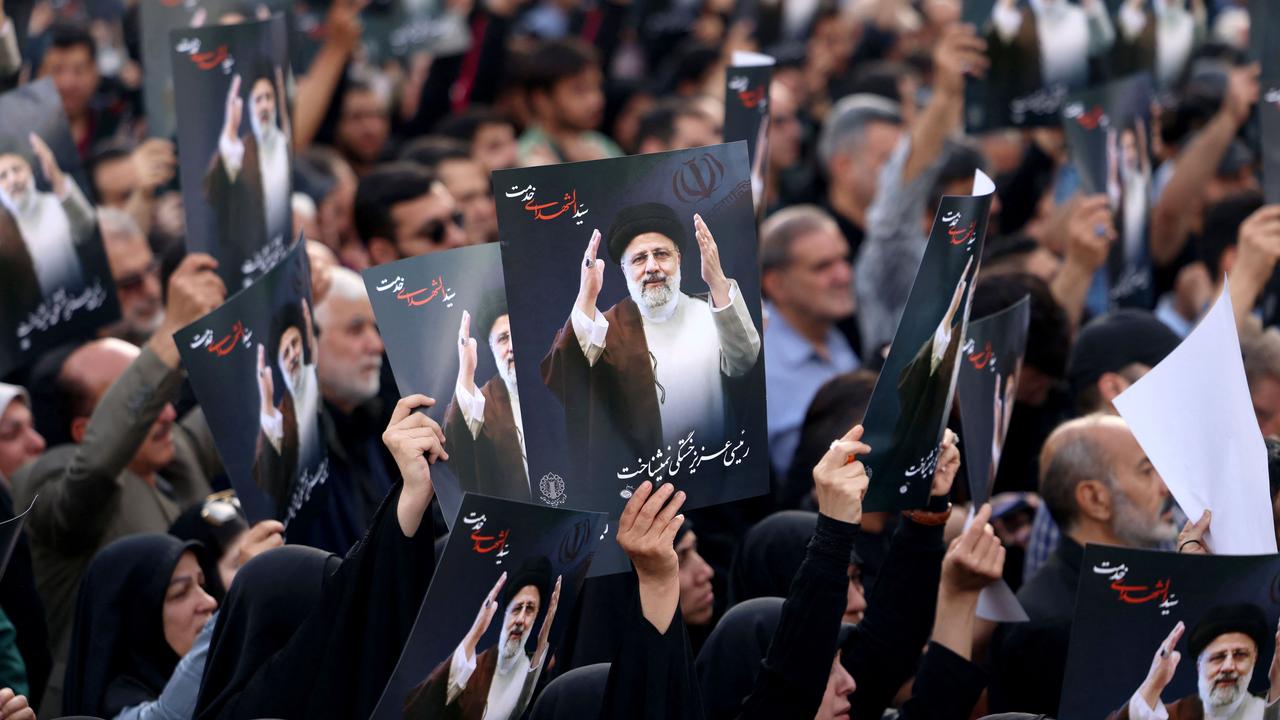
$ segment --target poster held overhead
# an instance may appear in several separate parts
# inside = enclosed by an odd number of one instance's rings
[[[753,52],[735,51],[726,72],[725,111],[723,135],[725,142],[745,141],[747,145],[754,203],[758,217],[764,217],[764,193],[768,159],[768,136],[770,121],[770,85],[776,60],[770,56]]]
[[[364,270],[364,279],[401,397],[419,393],[435,399],[437,404],[423,411],[443,428],[449,459],[437,461],[432,468],[433,481],[446,521],[452,525],[465,492],[530,502],[531,497],[524,447],[524,436],[499,245],[487,244],[409,258]]]
[[[1212,511],[1213,519],[1207,542],[1215,553],[1244,555],[1276,553],[1276,546],[1266,447],[1258,426],[1245,373],[1228,286],[1225,280],[1222,293],[1196,327],[1164,360],[1112,401],[1185,514],[1194,521],[1207,509]]]
[[[988,176],[977,171],[972,196],[943,196],[912,289],[862,423],[865,429],[863,441],[873,449],[863,460],[872,479],[864,503],[865,511],[916,509],[926,506],[941,442],[953,399],[959,367],[960,348],[966,332],[973,286],[984,244],[990,205],[996,188]]]

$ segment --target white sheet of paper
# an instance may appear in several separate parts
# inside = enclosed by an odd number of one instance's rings
[[[772,66],[776,64],[775,58],[765,54],[748,51],[733,51],[731,58],[731,67],[753,67]]]
[[[1156,367],[1112,401],[1180,506],[1191,520],[1199,519],[1206,508],[1213,512],[1208,542],[1214,554],[1235,555],[1276,554],[1266,450],[1256,419],[1244,371],[1231,301],[1225,283],[1221,295],[1195,329]]]

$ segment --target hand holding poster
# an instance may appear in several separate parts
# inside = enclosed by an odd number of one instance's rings
[[[320,392],[316,371],[317,349],[311,313],[310,270],[304,242],[298,241],[281,262],[252,285],[228,299],[224,305],[173,335],[196,396],[203,408],[224,466],[249,520],[278,519],[288,526],[298,517],[304,525],[309,518],[300,514],[314,490],[328,478],[328,462],[320,425]]]
[[[1243,363],[1229,291],[1225,280],[1222,294],[1191,333],[1164,360],[1112,401],[1187,516],[1196,521],[1207,508],[1213,512],[1212,535],[1206,538],[1214,552],[1234,554],[1276,553],[1267,453],[1254,411]],[[1214,377],[1214,383],[1203,382],[1206,377]]]
[[[766,492],[768,469],[756,232],[745,143],[739,143],[598,161],[506,170],[494,173],[510,319],[531,485],[536,499],[550,505],[618,511],[640,483],[674,481],[688,494],[690,507],[704,507]],[[625,557],[611,542],[595,568],[626,569]]]
[[[173,31],[170,35],[177,111],[180,172],[187,228],[187,250],[208,253],[219,260],[219,272],[230,291],[244,287],[275,265],[289,248],[292,231],[292,145],[287,96],[288,63],[286,29],[282,16],[265,21]]]
[[[363,275],[401,396],[421,393],[437,401],[426,413],[443,428],[449,460],[433,464],[433,480],[446,520],[452,523],[465,492],[525,501],[531,499],[510,325],[498,244],[487,244],[410,258],[365,270]]]
[[[1091,544],[1085,547],[1058,718],[1067,720],[1222,717],[1258,719],[1270,716],[1263,711],[1280,690],[1280,680],[1272,663],[1276,648],[1277,620],[1280,615],[1280,555],[1245,557],[1168,553]]]
[[[85,337],[119,317],[115,286],[97,228],[95,211],[84,191],[89,186],[67,124],[59,95],[50,79],[17,88],[0,96],[0,376],[38,356],[42,351],[73,338]]]
[[[452,718],[471,720],[517,720],[532,703],[534,691],[572,615],[586,573],[605,529],[604,514],[550,508],[467,493],[407,644],[372,717],[376,720],[425,720]]]
[[[975,177],[973,196],[943,196],[907,303],[862,423],[866,430],[863,440],[873,451],[862,459],[872,476],[864,507],[867,511],[922,508],[927,502],[947,418],[950,412],[959,366],[960,347],[965,336],[974,281],[985,240],[987,221],[995,185],[980,170]]]

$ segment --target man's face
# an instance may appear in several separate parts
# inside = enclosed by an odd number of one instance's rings
[[[475,132],[471,148],[472,157],[483,165],[488,172],[514,167],[518,159],[518,147],[514,128],[507,123],[481,124]]]
[[[1228,708],[1248,693],[1248,687],[1257,658],[1257,648],[1253,640],[1244,633],[1233,632],[1220,635],[1204,649],[1197,661],[1199,695],[1206,709]]]
[[[323,397],[341,408],[348,410],[369,400],[379,393],[383,346],[375,321],[371,303],[367,298],[351,299],[331,294],[324,300],[323,313],[318,313],[317,317],[323,317],[324,323],[319,327],[318,344],[317,371]]]
[[[356,163],[372,163],[377,161],[386,143],[390,131],[389,116],[383,104],[372,90],[360,90],[345,93],[335,133],[336,145]]]
[[[0,477],[11,479],[19,468],[36,459],[46,448],[45,440],[35,429],[32,415],[24,400],[16,399],[11,401],[0,416]]]
[[[266,128],[274,125],[276,110],[276,94],[272,83],[263,77],[254,82],[250,97],[250,103],[257,128]]]
[[[32,187],[32,173],[30,165],[22,156],[15,154],[0,155],[0,191],[16,205],[22,205]]]
[[[860,142],[855,144],[847,172],[850,186],[859,202],[868,207],[876,195],[878,175],[901,137],[902,128],[892,123],[876,121],[867,124]]]
[[[719,143],[720,139],[716,131],[714,121],[710,118],[700,114],[677,115],[674,125],[674,130],[670,150],[678,150],[695,148]]]
[[[118,236],[104,231],[103,243],[117,291],[123,322],[131,335],[138,337],[150,336],[164,319],[159,266],[144,235],[124,233]]]
[[[282,334],[279,345],[278,356],[279,368],[288,378],[293,388],[300,388],[302,379],[303,347],[301,331],[295,327],[287,327]]]
[[[540,606],[540,595],[535,586],[527,585],[519,590],[511,600],[505,610],[500,641],[500,652],[503,658],[510,659],[523,650],[525,641],[536,620]]]
[[[1112,532],[1131,547],[1153,547],[1177,536],[1177,528],[1173,524],[1171,510],[1168,506],[1169,494],[1164,482],[1130,430],[1126,426],[1108,425],[1100,429],[1110,462],[1110,469],[1115,481],[1115,491],[1112,496]]]
[[[847,244],[835,228],[824,228],[795,239],[791,244],[788,263],[782,268],[769,271],[779,280],[769,286],[772,299],[781,307],[823,322],[831,323],[844,319],[853,313],[852,271]]]
[[[96,164],[94,171],[94,185],[97,191],[98,205],[123,209],[130,197],[140,184],[136,166],[130,156],[124,156]]]
[[[390,212],[395,228],[395,246],[401,257],[411,257],[467,245],[467,236],[459,223],[460,217],[454,199],[442,183],[435,183],[429,192],[417,198],[394,204]]]
[[[463,216],[463,226],[470,244],[481,244],[498,241],[498,227],[495,204],[487,174],[480,163],[469,159],[442,162],[438,168],[439,176],[456,203]]]
[[[497,318],[489,332],[489,345],[499,371],[500,376],[509,383],[514,383],[515,377],[514,353],[511,338],[509,315],[504,314]]]
[[[652,310],[662,308],[672,301],[679,290],[680,270],[680,254],[673,240],[659,233],[650,232],[637,235],[628,245],[622,256],[622,266],[631,296],[639,306]]]
[[[335,249],[352,236],[354,198],[358,185],[356,177],[344,164],[337,174],[334,189],[321,201],[318,211],[322,236],[328,245],[332,237],[331,247]]]
[[[66,113],[73,120],[81,117],[86,111],[99,82],[99,75],[95,61],[87,47],[78,45],[70,48],[51,48],[46,52],[41,65],[40,77],[51,77],[60,96]]]
[[[1250,385],[1250,393],[1255,413],[1261,431],[1264,436],[1280,436],[1280,380],[1270,376],[1264,375],[1255,379]]]
[[[798,105],[789,88],[785,85],[776,82],[771,84],[770,93],[769,162],[771,168],[781,170],[795,165],[799,161],[802,130],[797,114]]]
[[[676,547],[679,564],[680,608],[684,621],[689,625],[705,625],[710,621],[714,610],[714,593],[711,581],[715,572],[697,551],[697,538],[691,530],[685,533]]]
[[[571,130],[580,131],[592,130],[598,127],[603,118],[604,104],[604,94],[602,90],[603,76],[600,70],[594,67],[589,67],[574,75],[560,80],[553,85],[548,96],[555,118],[559,124]]]

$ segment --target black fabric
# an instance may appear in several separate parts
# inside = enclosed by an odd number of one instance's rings
[[[306,560],[309,569],[299,568],[297,579],[312,607],[309,613],[289,600],[300,591],[276,573],[258,572],[245,575],[251,564],[241,569],[215,628],[195,716],[202,720],[216,718],[276,717],[285,718],[368,718],[384,690],[420,610],[434,567],[433,536],[425,520],[413,538],[404,537],[395,512],[401,488],[397,486],[387,497],[365,536],[330,574],[334,561]],[[272,631],[267,640],[259,637],[264,622]],[[263,611],[264,601],[276,609]],[[279,612],[292,615],[282,622]]]
[[[44,694],[53,663],[44,605],[36,589],[29,541],[24,530],[19,536],[0,582],[0,607],[16,629],[16,644],[26,666],[30,696],[34,708]],[[10,493],[0,486],[0,522],[14,518],[15,514]]]
[[[1256,648],[1260,650],[1266,647],[1269,632],[1266,617],[1261,608],[1251,603],[1240,603],[1228,605],[1217,606],[1211,609],[1192,627],[1188,636],[1188,645],[1191,652],[1189,657],[1198,658],[1205,648],[1221,635],[1229,633],[1241,633],[1250,637],[1254,642]]]
[[[93,558],[80,585],[63,694],[63,713],[112,716],[129,706],[156,699],[180,658],[164,639],[163,610],[166,593],[175,567],[183,553],[197,547],[196,543],[182,541],[169,535],[147,534],[127,537],[107,545]]]
[[[1094,319],[1082,328],[1070,355],[1067,374],[1073,392],[1078,393],[1107,372],[1117,372],[1131,364],[1140,363],[1153,368],[1181,342],[1176,334],[1149,312],[1131,309],[1122,309]]]
[[[994,712],[1023,712],[1056,714],[1062,690],[1076,593],[1080,578],[1084,548],[1064,534],[1054,553],[1018,592],[1017,597],[1030,618],[1029,622],[999,625],[994,633],[990,652],[992,676],[988,707]]]
[[[247,520],[239,514],[219,525],[215,525],[203,517],[204,505],[202,503],[193,506],[182,513],[169,528],[169,534],[182,540],[199,542],[200,546],[196,551],[205,579],[205,589],[220,604],[224,601],[227,589],[223,585],[218,565],[219,561],[226,551],[248,528]]]
[[[572,670],[549,683],[540,695],[531,712],[528,720],[580,720],[599,717],[603,705],[610,667],[610,663],[597,663]]]
[[[916,675],[911,697],[904,703],[898,720],[968,720],[986,685],[986,674],[975,664],[946,647],[934,642],[930,642]]]
[[[655,232],[666,236],[672,240],[678,250],[683,251],[687,244],[686,233],[683,226],[673,210],[667,204],[648,202],[625,207],[617,213],[605,239],[610,256],[616,264],[621,264],[625,249],[635,237],[644,233]]]
[[[762,597],[740,603],[732,607],[721,620],[698,656],[696,665],[705,714],[708,720],[737,717],[744,701],[750,694],[782,615],[784,600],[776,597]]]
[[[805,556],[806,546],[813,534],[818,517],[817,513],[794,510],[772,513],[749,531],[733,561],[730,580],[730,605],[760,597],[785,597]]]

